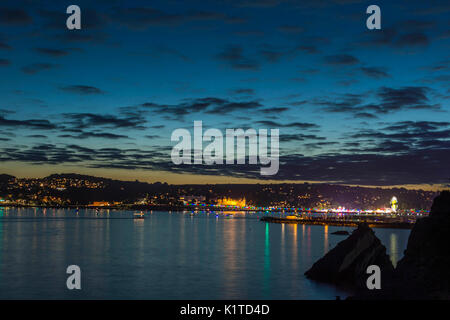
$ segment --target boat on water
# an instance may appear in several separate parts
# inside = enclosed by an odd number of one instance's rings
[[[137,212],[133,214],[133,218],[136,219],[144,219],[145,217],[144,211],[143,213],[142,211],[138,213]]]

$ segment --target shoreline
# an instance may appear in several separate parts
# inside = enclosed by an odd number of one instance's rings
[[[288,224],[321,225],[348,227],[357,227],[359,223],[365,222],[373,228],[413,229],[415,221],[400,221],[397,219],[386,217],[379,217],[375,219],[372,217],[356,217],[356,219],[349,218],[341,219],[337,218],[307,217],[288,218],[272,216],[262,216],[259,220],[263,222],[273,223]],[[237,212],[263,212],[260,210],[253,210],[238,208],[216,208],[213,210],[205,207],[203,211],[201,207],[179,206],[171,206],[161,205],[163,206],[151,205],[109,206],[49,206],[27,205],[5,205],[1,204],[0,208],[21,208],[28,209],[32,208],[49,209],[65,209],[78,210],[82,209],[89,210],[125,210],[130,211],[134,210],[149,211],[187,212],[185,211],[198,212],[206,211],[211,212],[228,212],[232,211]],[[273,210],[271,212],[281,212],[284,210]]]

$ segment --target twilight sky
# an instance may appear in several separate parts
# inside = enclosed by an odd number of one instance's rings
[[[263,182],[258,165],[174,166],[169,158],[174,143],[170,141],[172,130],[185,127],[193,132],[193,120],[202,120],[205,128],[280,128],[280,169],[277,175],[263,181],[322,181],[356,185],[385,186],[397,185],[436,188],[450,182],[450,5],[449,1],[264,0],[64,1],[2,0],[0,4],[0,172],[23,177],[41,177],[51,173],[74,172],[129,180],[164,181],[171,183]],[[80,5],[82,12],[82,30],[66,30],[66,7],[72,4]],[[366,27],[366,7],[372,4],[381,6],[382,30],[369,31]]]

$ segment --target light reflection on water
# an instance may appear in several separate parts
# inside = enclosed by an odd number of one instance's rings
[[[100,210],[98,214],[91,210],[23,209],[0,208],[0,298],[112,299],[333,299],[338,295],[345,297],[348,293],[334,287],[309,281],[303,274],[313,263],[346,237],[331,235],[336,230],[353,230],[347,227],[263,223],[258,220],[261,214],[231,213],[200,213],[193,215],[189,213],[148,212],[145,219],[132,219],[133,212]],[[385,246],[395,265],[406,245],[409,230],[383,229],[373,229]],[[78,264],[82,271],[82,290],[77,292],[65,289],[66,269],[69,264]]]
[[[389,252],[388,254],[390,255],[392,263],[393,263],[394,267],[396,267],[399,257],[398,256],[398,249],[397,238],[398,238],[397,234],[393,233],[391,233],[390,238],[390,245]]]
[[[266,223],[265,228],[265,232],[264,253],[264,260],[263,281],[263,292],[265,300],[270,298],[270,279],[271,275],[270,264],[270,242],[269,225],[270,224]]]

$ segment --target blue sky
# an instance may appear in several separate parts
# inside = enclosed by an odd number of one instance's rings
[[[450,180],[449,161],[450,31],[450,3],[442,1],[380,1],[376,3],[354,0],[316,1],[276,0],[210,1],[47,1],[2,1],[0,8],[0,94],[0,140],[2,172],[22,176],[41,176],[56,172],[78,172],[118,178],[176,183],[255,182],[263,179],[247,166],[189,166],[175,167],[170,163],[171,133],[175,128],[192,128],[194,120],[202,120],[206,127],[224,128],[280,128],[281,165],[279,173],[270,181],[329,181],[338,183],[382,186],[399,185],[441,186]],[[66,8],[71,4],[79,5],[82,12],[82,30],[66,31]],[[381,8],[382,29],[370,31],[366,27],[366,7],[375,3]]]

